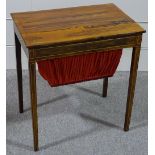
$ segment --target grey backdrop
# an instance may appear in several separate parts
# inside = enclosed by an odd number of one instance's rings
[[[29,0],[7,0],[7,9],[6,18],[7,32],[6,37],[7,35],[6,44],[7,44],[6,49],[7,62],[6,65],[7,69],[15,69],[16,67],[15,57],[14,48],[14,42],[13,27],[12,20],[10,16],[10,12],[17,12],[44,9],[61,8],[66,7],[70,7],[83,5],[87,5],[109,3],[114,3],[124,10],[127,14],[140,24],[141,26],[147,30],[148,25],[147,10],[148,5],[147,4],[147,0],[131,0],[127,1],[121,0],[110,0],[112,1],[106,0],[86,0],[88,1],[80,0]],[[144,34],[142,46],[141,55],[140,59],[139,70],[143,71],[147,71],[148,55],[147,34],[148,33]],[[131,49],[128,49],[124,50],[122,58],[118,68],[118,70],[123,71],[128,71],[130,67],[130,65]],[[23,51],[22,60],[23,58],[23,69],[27,69],[27,60],[25,55]]]

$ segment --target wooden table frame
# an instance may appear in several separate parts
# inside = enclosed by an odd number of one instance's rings
[[[141,46],[142,34],[134,36],[130,36],[126,38],[118,38],[107,40],[103,40],[99,41],[100,43],[99,42],[100,47],[98,49],[98,42],[89,42],[90,46],[94,47],[93,50],[104,50],[104,51],[109,49],[112,50],[124,48],[129,48],[133,47],[132,57],[130,70],[130,74],[128,90],[127,103],[126,108],[126,112],[124,126],[124,131],[128,131],[130,122],[133,103],[134,94],[136,81],[138,64],[140,53]],[[37,100],[36,79],[36,61],[38,60],[51,59],[56,57],[52,55],[50,55],[50,51],[48,47],[46,52],[45,51],[45,49],[28,49],[30,54],[29,55],[28,60],[29,72],[30,82],[30,86],[31,104],[33,129],[34,143],[34,150],[37,151],[38,149],[38,126],[37,105]],[[17,36],[15,31],[15,39],[16,51],[17,71],[18,82],[19,104],[19,110],[21,114],[23,111],[23,95],[22,78],[22,74],[21,53],[21,45]],[[108,78],[105,78],[103,90],[103,96],[106,97],[107,91]],[[71,47],[75,46],[84,51],[83,49],[84,45],[81,47],[81,44],[72,44]],[[109,46],[105,44],[101,43],[104,42],[109,42],[109,41],[115,45],[113,46]],[[41,57],[38,55],[37,51],[40,51],[40,53],[44,51],[46,54]],[[61,45],[58,49],[64,48],[64,52],[67,47],[68,50],[68,47],[62,46]],[[72,55],[74,54],[66,53],[67,56]],[[89,52],[87,48],[86,48],[86,52]],[[92,51],[92,48],[89,48],[90,51]],[[87,47],[87,42],[86,44],[85,42],[86,46]],[[56,46],[56,51],[57,51],[57,47]],[[103,48],[100,46],[104,46]],[[53,47],[52,50],[54,51]],[[58,57],[57,55],[56,58]]]
[[[141,47],[142,35],[145,31],[140,30],[138,33],[138,31],[134,33],[126,35],[118,35],[113,37],[109,37],[96,39],[96,38],[88,41],[84,40],[80,42],[72,42],[65,44],[57,44],[50,46],[51,45],[29,47],[25,45],[25,44],[22,37],[20,32],[14,23],[15,41],[16,51],[17,73],[19,104],[19,109],[20,113],[23,113],[23,94],[22,77],[22,73],[21,50],[21,46],[22,46],[28,59],[29,72],[30,86],[31,106],[32,116],[33,136],[34,142],[34,150],[37,151],[38,149],[38,126],[37,105],[37,101],[36,78],[36,62],[40,60],[42,60],[58,58],[69,56],[78,55],[85,53],[89,53],[97,51],[106,51],[127,48],[133,48],[132,55],[129,80],[128,93],[127,99],[126,110],[124,126],[124,131],[128,131],[129,129],[130,122],[134,95],[136,82],[137,72],[138,65]],[[103,84],[103,97],[107,96],[108,81],[108,77],[105,77]]]

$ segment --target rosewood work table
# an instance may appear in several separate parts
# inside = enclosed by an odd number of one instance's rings
[[[39,61],[66,57],[75,56],[92,53],[100,51],[105,52],[112,50],[116,50],[126,48],[133,48],[130,72],[128,91],[126,110],[125,120],[124,127],[124,131],[128,131],[129,127],[133,103],[137,72],[138,64],[140,53],[141,48],[142,34],[146,31],[127,15],[116,6],[113,4],[103,4],[101,5],[83,6],[79,7],[37,11],[16,13],[11,14],[14,24],[15,39],[16,51],[17,73],[19,104],[19,109],[20,113],[23,113],[23,97],[22,74],[21,51],[21,45],[28,59],[29,72],[30,84],[31,106],[32,116],[32,121],[34,144],[34,150],[36,151],[39,149],[38,144],[38,127],[37,104],[36,75],[36,63]],[[103,96],[105,97],[107,93],[108,77],[104,77],[103,88]]]

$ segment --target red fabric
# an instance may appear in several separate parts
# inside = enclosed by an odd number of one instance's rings
[[[96,79],[113,76],[119,63],[122,54],[122,50],[118,50],[105,52],[98,52],[80,55],[54,59],[41,61],[37,62],[39,71],[43,78],[48,81],[51,86],[57,86],[62,85],[84,81]]]

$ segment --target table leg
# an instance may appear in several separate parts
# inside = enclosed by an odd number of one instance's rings
[[[139,58],[140,54],[141,46],[137,46],[139,47],[133,47],[132,57],[130,71],[129,83],[128,90],[128,95],[127,99],[126,112],[124,126],[124,131],[128,131],[129,129],[130,122],[132,110],[133,102],[134,95],[136,82],[137,73]]]
[[[15,46],[16,50],[15,48],[16,54],[16,63],[17,75],[18,89],[18,93],[19,107],[19,112],[22,113],[23,113],[23,93],[22,78],[22,71],[21,56],[21,45],[15,33]]]
[[[107,93],[108,85],[108,77],[105,77],[103,81],[103,95],[102,93],[103,97],[107,97]]]
[[[30,85],[30,89],[31,103],[32,119],[33,133],[34,147],[34,151],[37,151],[38,149],[38,123],[37,108],[37,98],[36,83],[36,63],[33,63],[29,62],[29,69]]]

